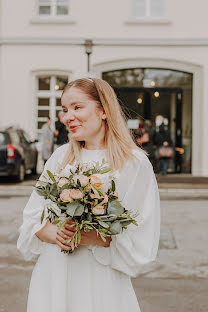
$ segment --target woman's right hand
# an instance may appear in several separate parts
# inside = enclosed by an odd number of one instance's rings
[[[36,231],[36,236],[42,241],[53,244],[57,244],[61,249],[66,250],[70,250],[71,248],[70,243],[64,244],[63,243],[66,238],[69,238],[60,230],[61,231],[57,232],[57,226],[47,221],[45,225],[42,229],[37,232]]]
[[[44,227],[40,229],[37,233],[36,231],[36,236],[42,241],[54,244],[56,243],[57,226],[54,225],[48,221],[47,221]]]

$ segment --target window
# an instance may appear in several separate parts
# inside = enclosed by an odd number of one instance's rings
[[[61,109],[61,103],[60,99],[62,92],[62,91],[67,84],[68,82],[68,76],[40,76],[42,77],[37,77],[37,89],[36,93],[37,113],[37,119],[36,127],[38,135],[39,139],[40,138],[41,130],[42,127],[47,120],[48,117],[50,117],[52,121],[52,127],[54,127],[54,124],[57,119],[58,113]]]
[[[65,16],[69,14],[69,0],[38,0],[38,15],[45,16]]]
[[[133,16],[139,18],[156,18],[163,17],[164,13],[164,5],[163,0],[133,0]]]

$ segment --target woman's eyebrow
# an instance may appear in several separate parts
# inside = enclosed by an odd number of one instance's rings
[[[76,101],[71,103],[68,105],[64,105],[64,104],[61,106],[74,106],[78,104],[84,104],[84,102],[80,101]]]

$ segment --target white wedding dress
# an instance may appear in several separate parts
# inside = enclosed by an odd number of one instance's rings
[[[27,312],[107,312],[139,312],[140,310],[130,277],[134,277],[138,275],[144,265],[154,260],[157,254],[160,228],[160,210],[158,190],[151,164],[143,152],[138,149],[134,151],[137,161],[128,161],[123,169],[115,174],[117,193],[125,208],[139,213],[137,219],[140,226],[131,225],[122,233],[113,237],[109,247],[89,246],[80,246],[72,255],[63,254],[58,246],[40,241],[35,233],[43,227],[45,222],[41,224],[40,220],[45,200],[34,191],[31,196],[24,210],[23,217],[23,223],[20,229],[20,236],[16,245],[27,261],[39,256],[33,271],[29,291]],[[66,144],[56,150],[46,164],[44,170],[55,172],[61,165],[64,156],[67,151],[68,145]],[[105,157],[105,150],[90,150],[82,149],[81,156],[84,163],[92,161],[101,161]]]

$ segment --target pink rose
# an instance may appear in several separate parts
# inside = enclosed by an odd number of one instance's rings
[[[89,176],[90,182],[95,188],[100,189],[102,188],[102,183],[100,178],[96,176]]]
[[[65,189],[61,192],[60,196],[60,200],[64,202],[72,202],[73,200],[73,198],[71,196],[71,190],[67,189]]]
[[[93,214],[96,215],[103,215],[105,211],[104,206],[103,206],[99,204],[97,205],[91,209]]]
[[[79,189],[72,189],[71,188],[70,193],[71,198],[76,200],[77,199],[82,199],[84,195]]]

